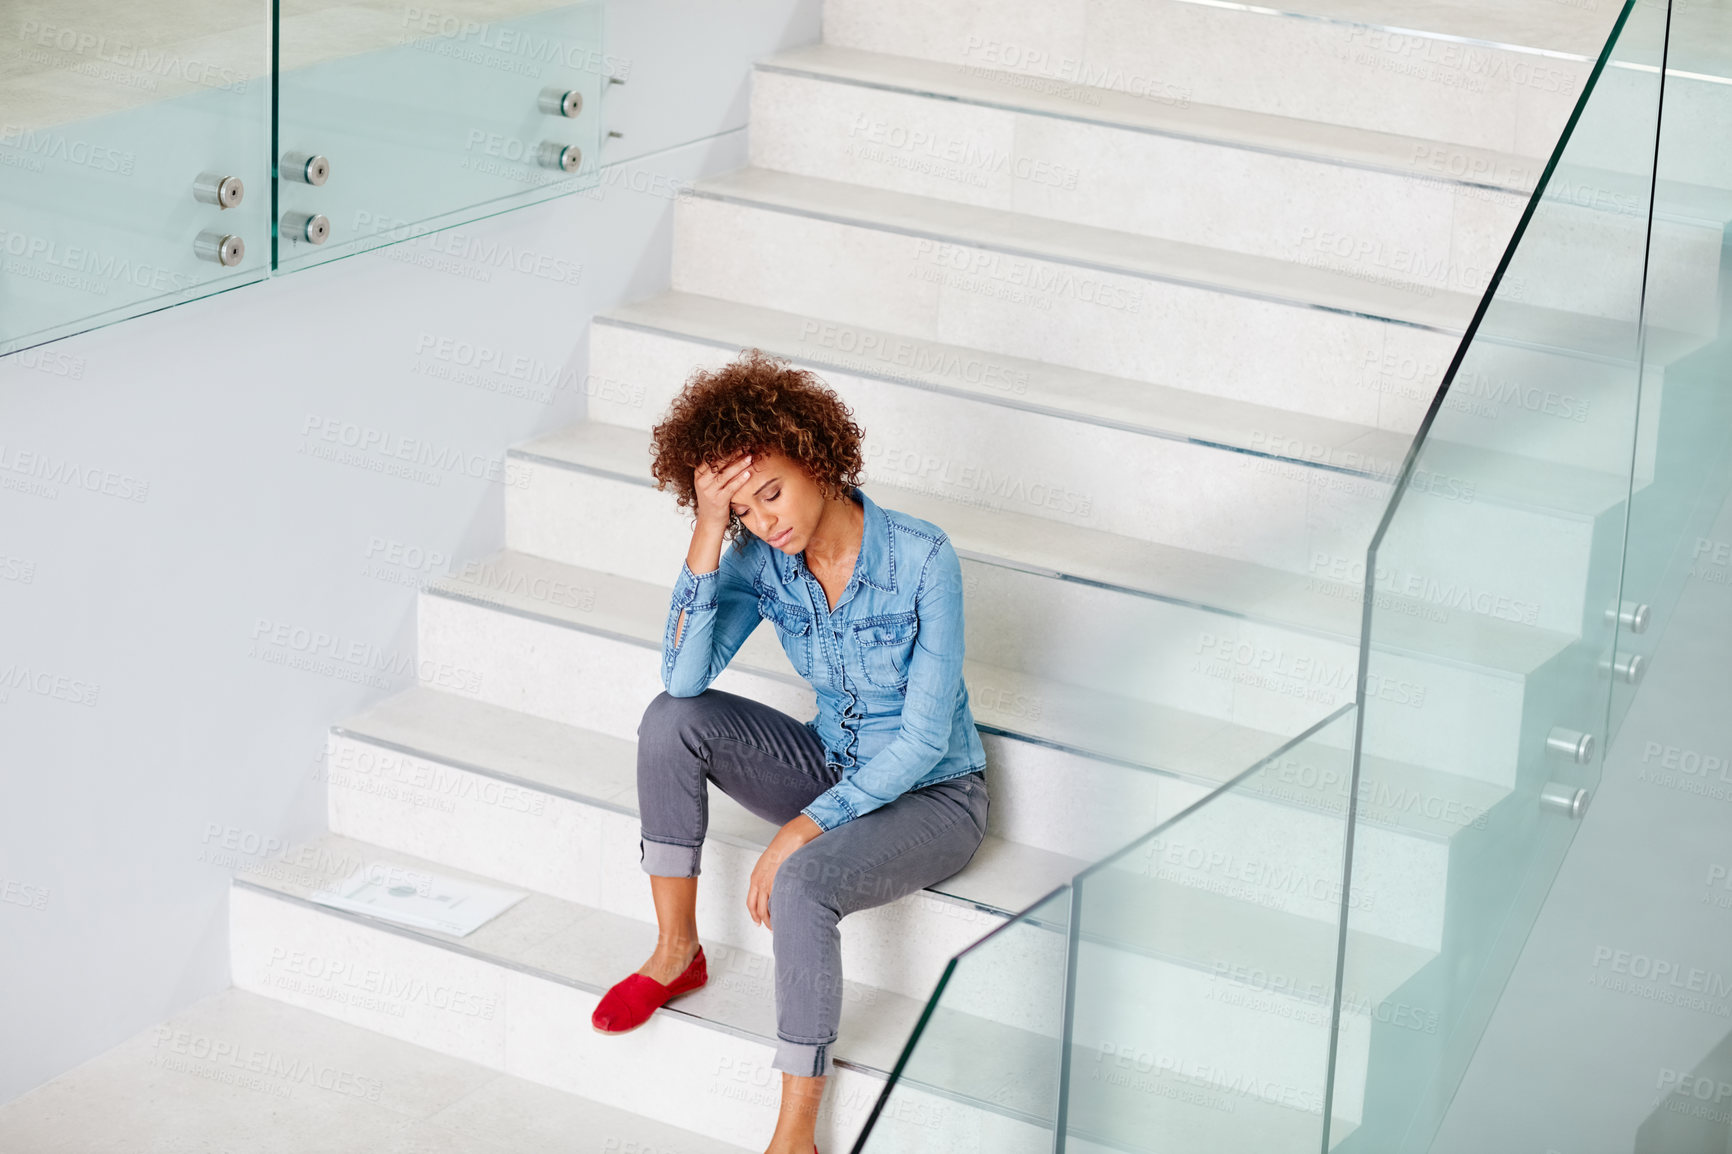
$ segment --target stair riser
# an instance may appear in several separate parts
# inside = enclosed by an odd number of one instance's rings
[[[1333,268],[1451,291],[1482,293],[1525,204],[1526,196],[1234,147],[760,69],[753,76],[751,158],[754,166]]]
[[[231,959],[235,986],[564,1091],[583,1094],[718,1139],[739,1142],[773,1117],[780,1081],[769,1045],[661,1015],[626,1037],[595,1034],[588,1021],[600,995],[316,909],[237,886],[231,892]],[[1247,1001],[1230,993],[1241,988],[1221,974],[1174,966],[1138,955],[1090,947],[1084,960],[1097,978],[1091,990],[1120,992],[1118,1012],[1079,1019],[1077,1042],[1114,1054],[1109,1045],[1139,1051],[1145,1041],[1189,1067],[1214,1066],[1234,1077],[1274,1083],[1309,1101],[1321,1095],[1321,1078],[1306,1074],[1328,1041],[1328,1018],[1311,1003],[1279,998]],[[1029,974],[999,965],[989,974],[977,968],[943,1001],[947,1008],[970,1013],[1012,1002],[1059,1008],[1058,989],[1024,988]],[[838,1134],[860,1125],[871,1102],[873,1078],[839,1067],[832,1105]],[[1370,1019],[1352,1014],[1343,1018],[1341,1069],[1363,1076]],[[837,1056],[847,1058],[846,1035],[870,1010],[845,1011]],[[1257,1039],[1259,1044],[1231,1054],[1220,1053],[1220,1038]],[[770,1094],[746,1092],[767,1078]],[[1061,972],[1049,964],[1034,971],[1043,976]],[[1086,1013],[1096,1005],[1087,998],[1079,1007]],[[868,1088],[849,1093],[856,1078]]]
[[[746,324],[670,321],[669,328],[643,331],[631,322],[592,325],[588,393],[590,418],[637,429],[650,429],[682,382],[665,376],[689,371],[692,361],[676,347],[681,343],[707,344],[726,350],[757,346],[824,374],[852,374],[970,397],[989,403],[1064,412],[1074,389],[1067,370],[919,340],[896,332],[776,313],[758,313]],[[1481,342],[1456,376],[1434,434],[1445,441],[1599,471],[1629,456],[1629,429],[1635,424],[1633,374],[1627,367],[1563,354]],[[1264,429],[1223,411],[1197,438],[1237,444],[1235,438],[1255,440],[1251,447],[1278,457],[1364,469],[1383,469],[1383,457],[1336,444],[1324,445],[1272,416]],[[1391,405],[1424,408],[1439,385],[1446,363],[1392,362],[1368,367],[1358,386],[1388,398]],[[1637,464],[1638,482],[1652,476],[1653,422],[1643,422]],[[1651,367],[1641,404],[1645,413],[1658,413],[1663,372]]]
[[[1294,735],[1353,697],[1357,665],[1354,644],[1067,581],[1054,581],[964,558],[970,656],[980,661],[1153,701],[1279,735]],[[611,478],[525,461],[530,483],[507,494],[507,546],[571,564],[664,584],[679,571],[690,539],[689,521],[663,492]],[[1381,755],[1504,785],[1513,782],[1523,694],[1520,680],[1394,654],[1379,656],[1376,695],[1388,705],[1368,719],[1370,748]],[[1039,717],[1041,702],[1018,699],[1019,686],[981,686],[980,723],[1001,715],[1011,727],[1064,739]],[[775,638],[763,632],[755,639],[777,653]],[[1456,713],[1462,702],[1473,702],[1471,716]]]
[[[643,671],[655,672],[657,652],[577,630],[564,630],[443,598],[426,597],[421,608],[423,651],[437,661],[455,661],[479,672],[479,691],[465,694],[559,721],[635,739],[638,720],[659,686],[636,701],[613,698],[598,717],[588,687],[603,678],[583,671],[606,669],[609,683],[640,684]],[[1195,863],[1189,842],[1155,865],[1178,881],[1195,872],[1197,884],[1212,885],[1211,871],[1277,855],[1305,878],[1326,879],[1339,874],[1340,816],[1307,814],[1276,803],[1231,798],[1223,807],[1184,828],[1211,830],[1212,846],[1229,857],[1208,856]],[[1365,851],[1366,893],[1376,892],[1360,916],[1366,930],[1429,948],[1442,930],[1441,881],[1447,874],[1447,846],[1387,831],[1387,836],[1367,834]],[[1057,788],[1076,796],[1060,810],[1072,815],[1071,833],[1061,845],[1054,829],[1032,844],[1092,861],[1124,843],[1103,844],[1093,815],[1124,801],[1111,792],[1119,780],[1106,772],[1044,784],[1028,770],[1050,763],[1021,757],[990,762],[999,795],[1032,799]],[[715,683],[719,688],[752,696],[803,719],[816,712],[809,688],[795,697],[784,682],[731,667]],[[1302,916],[1334,922],[1339,902],[1322,889],[1271,890],[1267,902]],[[1155,797],[1154,822],[1141,813],[1133,837],[1147,831],[1202,790],[1176,784]],[[1038,820],[1038,812],[1027,809],[992,818],[994,832],[1021,842]],[[637,862],[637,835],[628,821],[602,861],[617,869]],[[562,686],[560,695],[528,702],[518,686],[546,683]],[[636,901],[628,871],[618,888],[628,906]],[[977,723],[991,725],[990,711],[977,711]],[[948,917],[958,912],[948,905],[938,912]],[[1241,814],[1222,825],[1224,814]]]
[[[1651,478],[1656,422],[1636,422],[1634,368],[1555,352],[1480,341],[1471,349],[1446,395],[1432,433],[1434,438],[1546,462],[1616,474],[1629,466],[1632,427],[1637,427],[1637,480]],[[1431,400],[1447,366],[1407,366],[1390,375],[1384,387],[1407,403]],[[1658,414],[1662,396],[1663,370],[1650,366],[1642,386],[1641,412]]]
[[[499,781],[333,734],[330,749],[330,823],[332,831],[626,917],[654,923],[648,880],[639,862],[639,824],[637,816],[539,791],[513,790],[501,794]],[[923,893],[851,915],[843,942],[844,971],[851,982],[925,999],[946,959],[1000,924],[1002,917]],[[706,896],[699,910],[702,939],[762,955],[770,953],[770,933],[752,922],[745,909],[747,884],[760,852],[711,837],[705,846],[701,877]],[[405,775],[438,785],[381,792],[379,787]],[[635,808],[635,796],[621,800]]]
[[[676,204],[673,288],[827,320],[892,330],[918,340],[932,340],[1209,393],[1381,428],[1413,431],[1425,405],[1381,389],[1387,366],[1447,366],[1460,338],[1451,334],[1045,260],[1005,254],[939,240],[693,196]]]
[[[1530,196],[1418,175],[1397,174],[761,69],[754,74],[751,162],[758,167],[1291,261],[1381,283],[1479,295],[1486,290]],[[1556,173],[1523,239],[1522,253],[1502,296],[1595,317],[1634,321],[1642,305],[1642,266],[1648,241],[1647,188],[1581,166],[1574,152]],[[1651,317],[1671,328],[1712,336],[1717,326],[1716,296],[1722,229],[1717,223],[1662,218],[1654,223],[1655,274],[1645,287]]]
[[[1106,428],[827,369],[821,375],[849,404],[865,430],[866,481],[889,493],[894,485],[949,501],[975,503],[1247,561],[1327,580],[1329,569],[1362,567],[1364,551],[1392,490],[1384,482],[1247,454]],[[1573,633],[1582,619],[1582,574],[1593,538],[1590,522],[1487,501],[1484,478],[1450,476],[1428,468],[1419,475],[1427,488],[1408,491],[1409,514],[1430,526],[1429,550],[1411,564],[1443,586],[1465,583],[1533,609],[1530,625]],[[593,418],[624,416],[640,427],[659,418],[693,370],[725,364],[738,351],[618,326],[592,327],[591,374],[619,385],[608,393],[631,396],[634,404],[597,404]],[[1253,444],[1306,457],[1302,440],[1277,429],[1249,430]],[[1340,460],[1395,473],[1399,460],[1351,461]]]
[[[648,920],[647,888],[638,861],[638,821],[632,813],[507,782],[334,733],[329,750],[331,830],[623,916]],[[1204,796],[1206,788],[1068,755],[1076,770],[1054,780],[1054,750],[989,734],[987,742],[993,796],[990,833],[1014,841],[1092,861],[1147,832]],[[1147,877],[1215,887],[1226,877],[1262,877],[1257,863],[1279,862],[1282,868],[1266,885],[1232,881],[1261,905],[1328,922],[1336,916],[1339,896],[1328,880],[1339,876],[1342,818],[1235,795],[1191,815],[1164,843],[1138,858]],[[845,941],[845,972],[865,984],[922,998],[937,964],[999,924],[997,916],[924,893],[904,902],[854,915],[859,929]],[[1424,948],[1438,947],[1449,844],[1368,825],[1361,829],[1355,928]],[[744,913],[744,893],[757,851],[711,837],[705,851],[703,874],[718,896],[701,911],[704,938],[762,952],[768,943]],[[612,805],[635,811],[634,793],[610,799]],[[1066,841],[1052,845],[1055,824],[1072,832]],[[1142,807],[1125,803],[1142,795]]]
[[[915,0],[828,0],[825,12],[825,43],[1013,73],[1005,88],[1011,97],[1024,85],[1048,78],[1073,95],[1085,113],[1098,87],[1130,91],[1170,109],[1196,104],[1242,108],[1543,157],[1561,129],[1588,75],[1588,63],[1326,21],[1167,0],[1036,5],[925,5]],[[1445,155],[1438,162],[1448,172],[1453,159]]]
[[[235,986],[559,1090],[582,1095],[729,1143],[755,1148],[774,1129],[782,1075],[772,1068],[773,1048],[760,1041],[733,1036],[666,1012],[630,1034],[612,1038],[595,1033],[589,1020],[599,995],[461,955],[437,946],[237,887],[231,891],[230,947]],[[841,1148],[844,1136],[857,1134],[882,1088],[882,1081],[838,1066],[827,1093],[827,1117],[820,1123],[820,1147]],[[898,1092],[926,1109],[904,1111],[888,1123],[895,1127],[940,1111],[960,1125],[968,1114],[906,1085]],[[361,996],[371,981],[424,991],[424,997]],[[335,966],[346,967],[334,981],[319,980]]]
[[[1169,980],[1153,982],[1142,958],[1084,943],[1079,949],[1074,1038],[1083,1060],[1080,1076],[1092,1076],[1097,1063],[1104,1070],[1122,1069],[1120,1059],[1128,1059],[1132,1069],[1181,1071],[1229,1086],[1263,1086],[1268,1099],[1321,1115],[1329,1044],[1329,1011],[1323,1003],[1293,1003],[1273,995],[1259,996],[1214,974],[1196,970],[1164,975]],[[1371,1029],[1367,1017],[1343,1014],[1338,1039],[1336,1109],[1355,1122],[1362,1111]]]
[[[1602,173],[1567,163],[1560,165],[1526,231],[1499,288],[1498,299],[1632,323],[1645,312],[1648,324],[1711,338],[1718,330],[1718,292],[1723,223],[1661,217],[1651,221],[1646,185],[1620,180],[1613,186]],[[1653,271],[1644,279],[1645,261]]]
[[[1339,875],[1351,767],[1345,750],[1325,752],[1309,742],[1260,772],[1256,780],[1192,813],[1159,846],[1133,851],[1143,875],[1214,888],[1251,862],[1279,861],[1292,872],[1259,898],[1265,904],[1328,922],[1337,919],[1339,895],[1326,881]],[[1131,844],[1215,791],[1217,787],[1166,777],[988,732],[984,737],[992,786],[992,831],[1005,839],[1092,861]],[[1354,926],[1426,949],[1438,947],[1451,848],[1448,838],[1486,823],[1484,809],[1453,791],[1388,780],[1374,760],[1363,767],[1354,854],[1360,893],[1355,903]],[[1432,836],[1414,832],[1418,819],[1430,816]],[[971,700],[979,700],[980,687],[970,682]]]
[[[1158,438],[904,386],[834,370],[820,374],[847,402],[865,431],[865,485],[909,487],[952,501],[973,503],[1303,572],[1316,554],[1336,554],[1367,541],[1390,491],[1387,485],[1181,441]],[[594,326],[590,359],[591,373],[628,384],[646,419],[663,413],[693,370],[724,365],[737,351],[614,326]],[[1271,445],[1295,439],[1276,430],[1261,431]]]

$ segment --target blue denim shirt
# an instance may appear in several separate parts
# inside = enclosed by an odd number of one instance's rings
[[[856,485],[851,494],[864,508],[863,537],[854,572],[832,611],[822,587],[799,554],[786,554],[747,532],[744,551],[725,543],[717,570],[696,576],[685,563],[673,590],[664,639],[662,669],[664,686],[672,696],[695,696],[709,687],[764,617],[772,620],[793,667],[815,687],[817,716],[805,723],[822,740],[828,762],[841,767],[842,779],[801,810],[825,831],[888,803],[907,791],[985,768],[984,751],[963,681],[964,637],[960,561],[947,535],[931,522],[879,506]],[[683,608],[686,617],[677,649],[674,640]]]

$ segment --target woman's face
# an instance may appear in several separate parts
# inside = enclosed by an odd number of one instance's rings
[[[765,451],[754,455],[749,475],[732,497],[730,508],[753,534],[785,553],[796,554],[804,550],[824,511],[825,501],[814,480],[800,463],[775,451]]]

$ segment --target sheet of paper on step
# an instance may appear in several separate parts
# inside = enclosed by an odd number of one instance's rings
[[[346,878],[310,893],[311,900],[333,907],[353,911],[411,927],[429,929],[459,937],[466,936],[528,895],[524,892],[504,889],[381,860],[368,861]]]

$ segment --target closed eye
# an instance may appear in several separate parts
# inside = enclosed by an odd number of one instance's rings
[[[781,491],[778,489],[776,492],[769,494],[763,498],[766,502],[774,500],[779,496]],[[737,509],[735,511],[738,516],[744,517],[749,510]]]

